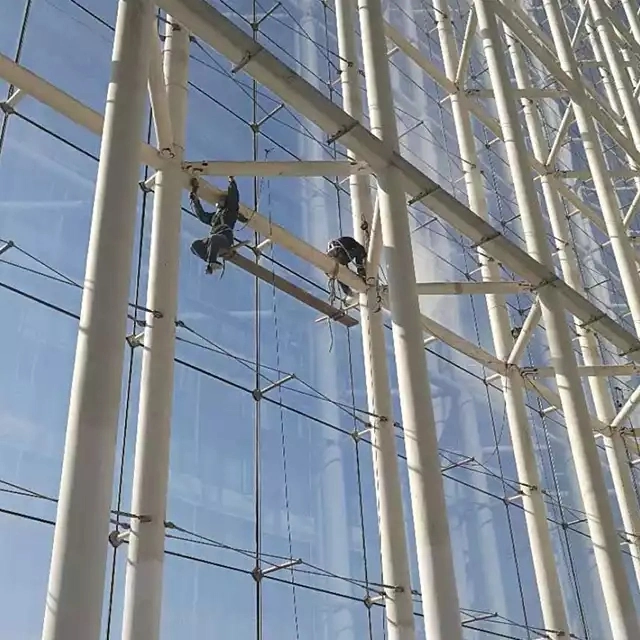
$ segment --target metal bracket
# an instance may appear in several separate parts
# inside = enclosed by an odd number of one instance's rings
[[[267,238],[260,242],[254,247],[250,247],[254,254],[259,257],[263,254],[265,248],[272,244],[271,238]]]
[[[137,334],[131,334],[126,336],[126,340],[129,345],[132,349],[143,345],[144,332],[141,332]]]
[[[347,316],[348,312],[352,310],[360,307],[359,301],[347,305],[340,309],[334,314],[332,316],[324,315],[314,320],[314,323],[318,324],[326,321],[333,320]],[[357,293],[356,295],[358,298],[359,296]]]
[[[238,64],[231,69],[231,73],[235,74],[242,70],[251,60],[261,53],[265,49],[259,44],[256,51],[246,51],[245,54]]]
[[[143,193],[153,193],[153,188],[152,188],[155,183],[156,174],[155,172],[145,181],[140,181],[138,184]]]
[[[360,124],[358,120],[354,120],[350,123],[342,127],[335,133],[333,135],[326,139],[326,144],[330,145],[336,142],[340,138],[350,132]]]
[[[503,500],[505,504],[515,502],[516,500],[524,498],[528,494],[523,490],[518,492],[512,496],[504,496]],[[528,491],[532,493],[539,491],[539,487],[532,485],[527,487]]]
[[[549,405],[551,406],[546,407],[539,412],[544,416],[554,412],[559,411],[558,407],[554,405]]]
[[[0,246],[0,256],[15,246],[14,242],[10,240],[5,243],[1,248]]]
[[[373,425],[369,426],[369,427],[359,431],[355,430],[350,433],[351,436],[356,443],[360,441],[365,435],[374,431],[376,427]]]
[[[563,522],[562,525],[563,528],[567,528],[580,524],[587,522],[587,518],[584,518],[576,520],[569,522]]]
[[[275,389],[279,387],[296,378],[296,374],[290,374],[279,380],[273,383],[262,389],[255,389],[251,392],[253,397],[255,401],[260,401],[266,394]]]
[[[270,112],[264,116],[261,120],[256,123],[252,123],[251,128],[257,132],[258,132],[265,123],[279,112],[284,107],[284,103],[281,103]]]
[[[366,596],[363,601],[366,607],[369,609],[376,603],[383,602],[386,598],[386,594],[383,593],[373,597],[369,596]]]
[[[441,190],[439,186],[434,187],[436,188],[423,190],[415,196],[411,198],[407,201],[407,205],[410,206],[420,201],[439,190]]]
[[[271,15],[281,6],[282,2],[276,2],[256,23],[252,25],[253,29],[257,30],[261,24],[263,22]]]
[[[108,540],[114,549],[116,549],[129,539],[131,531],[127,528],[120,531],[114,530],[110,532],[108,536]]]
[[[290,569],[298,565],[302,564],[302,559],[298,558],[287,562],[280,565],[276,565],[263,569],[257,566],[250,572],[255,581],[258,582],[266,576],[272,573],[282,570]]]
[[[556,282],[560,281],[560,276],[556,276],[543,280],[536,285],[531,287],[530,292],[536,292],[541,289],[548,286],[553,286]]]
[[[503,235],[497,231],[481,238],[478,242],[471,245],[471,248],[477,249]]]

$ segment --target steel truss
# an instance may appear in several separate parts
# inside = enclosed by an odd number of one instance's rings
[[[456,39],[447,0],[433,0],[433,15],[444,68],[440,69],[394,25],[384,22],[380,0],[358,1],[372,132],[363,126],[352,28],[354,3],[336,0],[343,60],[343,78],[344,111],[204,0],[161,0],[156,3],[169,14],[164,59],[152,30],[153,0],[120,0],[112,81],[104,117],[4,56],[0,56],[0,76],[17,89],[1,107],[9,114],[29,95],[103,138],[89,255],[79,338],[43,639],[99,638],[104,576],[104,541],[107,531],[125,320],[137,164],[142,161],[158,171],[148,185],[156,188],[148,306],[161,314],[147,318],[135,475],[134,512],[149,515],[132,526],[125,608],[125,637],[156,640],[159,630],[172,365],[174,352],[180,197],[193,175],[346,176],[350,182],[355,223],[364,217],[372,226],[369,265],[378,264],[381,244],[387,247],[390,287],[382,296],[392,315],[407,452],[414,473],[411,488],[423,600],[430,639],[447,640],[462,636],[442,489],[422,347],[427,333],[491,371],[487,384],[499,383],[504,395],[545,627],[550,637],[567,637],[570,631],[554,557],[524,396],[526,389],[535,391],[565,419],[611,627],[616,640],[640,637],[594,436],[602,434],[638,584],[640,580],[640,513],[626,447],[635,447],[635,430],[627,423],[640,399],[640,386],[617,408],[606,378],[635,376],[640,358],[640,280],[632,226],[640,204],[640,20],[629,0],[613,6],[601,0],[576,0],[579,17],[569,30],[557,0],[523,6],[512,0],[474,0],[467,13],[463,40]],[[234,73],[247,73],[349,150],[349,162],[266,162],[186,161],[183,156],[189,31],[230,59]],[[454,119],[469,207],[453,197],[400,155],[383,35],[444,90]],[[391,637],[407,640],[416,634],[408,613],[410,604],[406,543],[396,502],[399,490],[394,442],[379,423],[375,428],[385,582],[400,588],[385,595]],[[413,268],[405,200],[425,207],[467,238],[481,265],[479,281],[405,283]],[[493,134],[508,158],[526,246],[517,245],[491,225],[472,125],[476,120]],[[594,300],[581,274],[569,224],[575,215],[605,234],[614,258],[624,306],[634,323],[632,331]],[[419,295],[485,295],[495,353],[482,348],[419,312]],[[370,409],[390,420],[390,403],[381,325],[373,312],[376,296],[356,276],[340,268],[339,277],[359,292],[366,358]],[[251,229],[329,274],[336,266],[323,253],[244,206]],[[146,79],[152,104],[158,149],[141,143],[139,157],[129,142],[140,138]],[[533,332],[545,330],[551,360],[528,367],[520,364]],[[517,294],[531,298],[531,309],[517,336],[513,336],[506,296]],[[580,168],[563,166],[563,149],[571,132],[578,132],[586,160]],[[471,60],[482,53],[489,72],[486,87],[468,87]],[[584,180],[593,185],[594,199],[571,187],[567,180]],[[201,195],[213,203],[220,192],[205,181]],[[596,414],[590,414],[580,377],[586,378]],[[369,190],[371,172],[378,182],[378,198],[372,207]],[[544,128],[551,113],[558,121],[554,138]],[[544,231],[543,210],[553,230],[552,243]],[[601,81],[594,83],[587,71],[595,65]],[[565,316],[572,314],[576,348]],[[589,59],[576,54],[587,42]],[[543,385],[544,377],[555,377],[556,386]],[[538,25],[543,13],[550,35]],[[602,351],[616,351],[603,362]]]

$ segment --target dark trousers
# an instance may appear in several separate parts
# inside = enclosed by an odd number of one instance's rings
[[[233,233],[228,231],[222,233],[214,234],[202,239],[195,240],[191,246],[191,251],[208,264],[216,263],[220,252],[224,252],[231,248],[233,244]]]
[[[341,247],[332,248],[327,254],[333,258],[342,266],[348,266],[352,260],[355,264],[358,275],[362,278],[366,278],[366,259],[367,257],[366,250],[362,245],[358,244],[351,250],[347,251]],[[352,292],[351,288],[339,280],[338,283],[346,296],[350,296]]]

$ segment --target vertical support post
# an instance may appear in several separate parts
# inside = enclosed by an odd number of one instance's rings
[[[629,552],[632,558],[636,579],[640,585],[640,513],[625,448],[619,428],[611,426],[611,432],[603,438],[610,470],[619,507],[625,528],[630,534]],[[575,251],[571,247],[571,236],[567,219],[558,195],[549,176],[539,176],[546,207],[556,244],[564,280],[579,293],[585,294]],[[591,392],[597,417],[606,424],[611,425],[616,411],[604,377],[590,376],[587,381]],[[537,110],[530,101],[522,100],[523,108],[534,156],[542,162],[547,152],[544,134]],[[506,29],[507,43],[515,74],[517,89],[528,89],[531,85],[528,67],[522,47],[510,30]],[[584,362],[588,366],[602,364],[596,336],[582,327],[579,320],[575,318],[575,326]],[[599,57],[598,44],[595,34],[588,34],[597,59]],[[608,94],[615,100],[608,86],[608,77],[603,77]]]
[[[140,155],[149,60],[150,29],[153,13],[151,0],[119,0],[114,40],[111,79],[108,89],[89,245],[68,419],[60,491],[42,636],[43,640],[66,640],[70,638],[100,639],[108,535],[124,352]]]
[[[132,512],[145,517],[144,521],[135,518],[131,523],[126,574],[122,640],[159,640],[163,581],[166,498],[168,483],[170,440],[173,393],[173,381],[179,268],[182,182],[181,162],[184,154],[189,50],[189,33],[168,15],[165,28],[163,92],[166,84],[169,111],[174,139],[172,146],[173,156],[156,175],[147,300],[147,307],[160,314],[147,313],[142,364],[140,397],[133,483]]]
[[[522,485],[522,497],[525,519],[545,628],[551,637],[569,637],[568,622],[555,560],[532,436],[527,417],[523,379],[512,367],[502,379],[502,385],[509,429],[519,481]],[[450,95],[450,100],[458,141],[470,207],[480,218],[488,219],[487,202],[484,193],[483,181],[470,117],[460,92]],[[510,329],[510,322],[504,296],[488,295],[486,299],[491,329],[497,357],[503,361],[508,359],[514,347]],[[433,0],[445,71],[450,78],[460,65],[447,0]],[[483,280],[493,282],[500,280],[500,269],[497,263],[480,248],[478,252]],[[530,315],[532,319],[528,324],[535,326],[540,315],[533,309]]]
[[[385,589],[385,610],[389,640],[414,640],[416,636],[413,609],[411,583],[401,486],[398,465],[392,405],[387,364],[383,316],[375,311],[377,304],[375,287],[369,287],[360,297],[361,326],[369,411],[373,414],[372,450],[378,509],[383,583],[392,587]],[[353,3],[349,0],[335,0],[343,104],[345,111],[358,120],[362,119],[363,113],[353,15]],[[364,224],[375,225],[370,193],[370,182],[367,176],[357,174],[350,177],[350,187],[354,235],[361,244],[365,245]],[[370,243],[381,244],[375,235],[371,232]],[[376,268],[367,275],[376,278]],[[349,159],[357,160],[350,151]]]
[[[402,178],[397,169],[390,165],[378,174],[380,219],[389,279],[389,295],[401,409],[405,440],[426,634],[432,640],[462,640],[462,630],[442,475],[440,469],[437,437],[423,341],[410,230]],[[372,132],[391,148],[399,152],[399,146],[386,46],[381,0],[358,0],[369,112]]]
[[[589,414],[580,379],[563,306],[558,293],[553,287],[543,287],[539,293],[548,342],[577,476],[604,596],[614,637],[621,640],[629,640],[640,636],[640,631],[623,564],[618,535],[615,527],[599,457],[592,431],[583,427],[589,424]],[[475,0],[480,33],[493,86],[497,110],[504,134],[505,145],[528,249],[532,256],[552,268],[553,262],[527,159],[527,150],[517,112],[517,106],[504,62],[504,49],[498,29],[495,16],[486,0]]]

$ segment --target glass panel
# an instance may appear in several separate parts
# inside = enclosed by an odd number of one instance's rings
[[[189,245],[210,232],[192,213],[184,193],[182,222],[162,627],[162,639],[212,637],[351,640],[387,638],[380,550],[375,476],[360,330],[331,322],[295,298],[227,263],[224,272],[209,276]],[[99,138],[33,99],[25,98],[7,120],[0,148],[0,249],[13,242],[0,258],[0,516],[0,563],[5,567],[0,637],[38,638],[44,605],[100,144]],[[500,380],[487,368],[438,340],[425,349],[465,638],[532,638],[545,634]],[[286,105],[198,38],[192,38],[186,160],[345,160],[346,147],[326,142],[330,135]],[[0,52],[15,58],[26,8],[30,7],[19,63],[99,113],[104,112],[117,3],[94,0],[4,1],[0,23]],[[573,634],[579,639],[611,638],[564,418],[529,389],[525,398],[559,573]],[[252,21],[261,20],[257,40],[336,104],[342,104],[335,11],[331,3],[283,0],[265,17],[266,6],[247,0],[212,4],[249,34]],[[462,201],[468,202],[451,105],[444,89],[398,52],[389,56],[402,155]],[[346,178],[238,177],[242,202],[323,252],[330,238],[355,233]],[[477,249],[419,202],[409,206],[417,281],[480,281]],[[590,299],[631,328],[619,271],[604,232],[565,206],[578,262]],[[123,532],[129,523],[143,347],[125,349],[111,528]],[[489,127],[472,118],[490,221],[506,238],[523,247],[525,239],[506,152]],[[495,347],[483,296],[421,296],[420,311],[491,354]],[[140,193],[136,215],[127,333],[143,332],[153,215],[153,193]],[[341,291],[327,283],[327,275],[278,246],[263,246],[260,255],[241,249],[250,259],[318,298],[340,306]],[[418,638],[425,634],[397,376],[390,331],[386,332],[389,367]],[[443,64],[433,9],[416,0],[384,2],[385,15],[443,74]],[[108,548],[103,637],[121,636],[127,544]],[[587,169],[579,134],[574,126],[557,162],[558,171]],[[467,91],[491,89],[479,38],[472,43]],[[514,336],[530,310],[533,296],[525,292],[505,297]],[[539,326],[521,363],[533,367],[550,361],[545,330]],[[636,375],[611,380],[612,398],[622,404],[638,382]],[[468,4],[453,2],[450,17],[460,44],[468,17]],[[549,132],[557,131],[564,103],[546,101],[543,115]],[[569,184],[591,207],[600,207],[593,185],[581,179]],[[606,459],[600,450],[616,526],[623,528]],[[260,240],[242,223],[235,228],[237,240],[251,246]],[[473,99],[491,116],[497,116],[494,99],[476,93]],[[630,184],[619,188],[622,210],[635,196]],[[619,364],[619,353],[603,342],[603,361]],[[624,558],[635,598],[640,598],[627,551]],[[150,113],[145,114],[146,140],[155,141]],[[625,168],[625,158],[608,149],[608,161]],[[570,3],[563,7],[573,25],[579,11]],[[211,182],[223,189],[227,176],[213,176]],[[532,61],[532,75],[543,78],[543,71]],[[548,29],[539,10],[531,12]],[[0,79],[1,98],[9,87]]]

